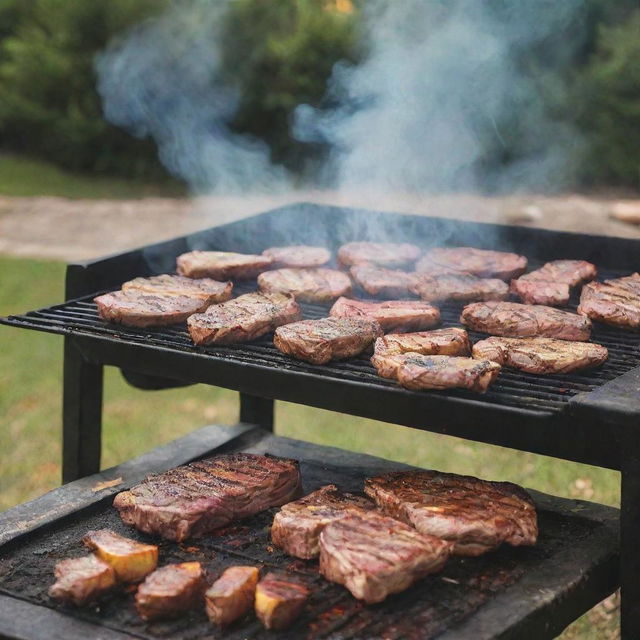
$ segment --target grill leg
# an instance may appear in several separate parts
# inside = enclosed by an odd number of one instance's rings
[[[86,361],[70,338],[66,337],[64,347],[63,435],[62,483],[65,483],[100,471],[101,447],[101,431],[103,380],[103,367]]]
[[[268,399],[243,393],[240,393],[240,422],[257,425],[268,431],[274,432],[274,400]]]

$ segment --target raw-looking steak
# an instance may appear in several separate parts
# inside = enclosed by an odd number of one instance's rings
[[[403,243],[352,242],[341,246],[338,251],[338,261],[344,266],[349,266],[368,263],[388,267],[409,267],[417,260],[421,253],[419,248],[413,244]]]
[[[258,285],[261,292],[268,293],[280,293],[291,294],[299,301],[315,303],[324,303],[331,302],[340,296],[350,294],[352,286],[351,280],[347,274],[337,270],[325,268],[306,268],[302,269],[284,268],[262,273],[258,277]]]
[[[350,272],[353,279],[362,289],[371,295],[386,298],[399,298],[406,297],[410,295],[417,281],[415,274],[366,264],[363,264],[351,267]]]
[[[217,280],[238,279],[251,279],[272,266],[273,260],[270,256],[245,254],[219,251],[193,251],[180,255],[177,259],[177,274],[193,278],[213,278]]]
[[[295,246],[275,247],[264,250],[263,254],[273,259],[273,267],[278,268],[295,268],[318,267],[328,263],[331,258],[331,254],[329,250],[323,247],[300,245]]]
[[[504,281],[497,279],[480,278],[469,274],[455,274],[431,275],[423,274],[417,279],[415,284],[412,288],[412,292],[419,296],[424,301],[433,302],[451,300],[464,302],[494,300],[505,300],[509,294],[509,287]]]
[[[629,276],[605,281],[604,283],[594,282],[586,284],[583,288],[579,305],[577,311],[581,314],[597,321],[621,328],[640,329],[640,274],[636,273]]]
[[[140,277],[124,283],[121,289],[125,291],[133,290],[162,295],[174,295],[201,298],[209,304],[223,302],[231,299],[233,285],[230,281],[222,282],[208,278],[194,279],[176,275],[163,274],[146,278]]]
[[[471,352],[469,337],[465,330],[458,328],[447,328],[430,331],[401,334],[389,334],[377,339],[374,345],[374,355],[394,355],[412,352],[425,355],[469,356]]]
[[[449,270],[473,275],[483,278],[498,278],[507,281],[520,275],[526,270],[527,262],[526,257],[512,253],[466,247],[459,247],[455,248],[435,248],[427,252],[416,264],[416,271],[430,273],[445,272]]]

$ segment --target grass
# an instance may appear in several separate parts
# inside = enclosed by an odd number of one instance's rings
[[[619,505],[619,478],[616,472],[506,449],[285,403],[277,403],[278,434],[371,454],[403,462],[498,480],[507,480],[559,496],[583,498],[615,506]],[[0,427],[4,443],[0,466],[0,510],[34,497],[59,484],[60,466],[62,337],[1,326],[0,333]],[[237,418],[237,398],[235,393],[202,385],[158,392],[138,391],[127,385],[116,370],[107,368],[105,381],[103,467],[111,466],[208,423],[233,423]],[[63,264],[52,262],[0,257],[0,316],[24,311],[62,300]],[[615,638],[616,618],[601,605],[575,623],[562,635],[565,640]]]

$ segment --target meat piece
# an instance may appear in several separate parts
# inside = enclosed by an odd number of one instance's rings
[[[353,513],[362,513],[376,507],[369,499],[349,493],[343,493],[335,485],[331,484],[325,486],[298,500],[284,505],[274,518],[271,530],[272,541],[289,555],[304,559],[310,559],[316,557],[319,553],[319,536],[324,527],[336,520]]]
[[[299,320],[302,314],[298,305],[292,296],[279,293],[264,294],[255,292],[243,295],[224,303],[213,305],[204,313],[191,316],[188,320],[187,325],[191,338],[196,345],[219,344],[228,344],[251,341],[274,330],[278,326]]]
[[[93,601],[116,585],[116,575],[112,567],[93,555],[83,557],[66,559],[56,564],[54,574],[57,580],[49,589],[48,593],[53,598],[60,601],[67,602],[80,606]]]
[[[416,331],[422,329],[428,329],[440,323],[440,312],[436,307],[420,301],[404,300],[377,302],[349,299],[341,296],[331,308],[330,315],[334,317],[366,317],[377,320],[384,332]]]
[[[583,288],[579,305],[577,309],[578,313],[597,321],[621,328],[640,329],[640,274],[635,273],[627,277],[609,280],[602,283],[594,282],[586,284]]]
[[[221,282],[208,278],[194,279],[176,275],[163,274],[146,278],[136,278],[123,284],[121,289],[128,292],[132,290],[161,295],[173,295],[200,298],[210,304],[228,301],[231,297],[233,286],[232,282]]]
[[[513,337],[547,337],[573,341],[587,341],[590,337],[592,325],[588,318],[572,313],[541,305],[529,305],[507,302],[481,302],[468,305],[464,307],[460,319],[463,324],[477,331],[500,336]]]
[[[315,303],[325,303],[333,301],[338,297],[350,293],[352,285],[350,278],[343,272],[332,269],[322,268],[292,269],[286,268],[266,272],[258,275],[258,286],[261,291],[267,293],[279,293],[290,294],[300,301]]]
[[[151,573],[139,587],[135,597],[135,605],[140,617],[146,620],[153,620],[173,617],[182,613],[200,606],[202,598],[206,585],[202,568],[199,562],[187,562],[167,565]]]
[[[492,361],[502,365],[537,374],[553,374],[569,372],[601,365],[608,358],[608,352],[606,348],[597,344],[582,342],[572,342],[541,337],[521,338],[492,337],[476,343],[473,347],[473,357]]]
[[[108,529],[94,531],[90,531],[83,537],[83,542],[89,549],[93,550],[96,556],[111,566],[115,572],[118,580],[122,582],[139,582],[148,574],[156,569],[158,558],[158,546],[141,543],[119,535]]]
[[[250,566],[233,566],[226,569],[222,574],[205,593],[205,601],[206,611],[210,621],[221,626],[226,626],[242,616],[252,609],[254,605],[256,587],[259,576],[258,568]]]
[[[423,301],[441,301],[450,300],[467,302],[472,301],[503,300],[507,298],[509,293],[509,286],[500,279],[487,279],[468,274],[425,275],[419,277],[412,288],[412,292],[420,296]]]
[[[365,291],[371,295],[386,298],[399,298],[406,297],[410,295],[417,281],[415,274],[403,271],[395,270],[364,264],[351,267],[350,272],[353,280]]]
[[[328,525],[322,532],[320,538],[320,572],[328,580],[345,586],[354,597],[369,604],[383,601],[390,594],[401,592],[426,575],[439,571],[445,564],[451,552],[452,544],[433,536],[420,533],[413,528],[395,519],[372,513],[361,515],[350,515]]]
[[[500,365],[494,362],[463,357],[441,356],[437,355],[432,356],[409,352],[398,355],[374,354],[371,361],[380,376],[397,380],[401,386],[414,390],[424,390],[431,389],[440,390],[459,387],[482,393],[486,392],[489,386],[495,381],[501,369]]]
[[[182,322],[192,315],[205,310],[209,306],[208,302],[200,297],[152,294],[136,290],[127,290],[108,293],[94,298],[100,316],[106,321],[133,327],[166,326]]]
[[[177,274],[193,278],[213,278],[217,280],[239,279],[251,279],[272,266],[273,260],[270,256],[245,254],[219,251],[199,251],[195,250],[181,255],[177,259]]]
[[[431,471],[392,472],[365,480],[365,493],[372,498],[383,512],[415,527],[419,532],[436,536],[454,543],[453,553],[457,555],[476,556],[496,548],[504,542],[514,546],[535,544],[538,532],[535,505],[527,492],[517,485],[506,482],[489,482],[474,477]]]
[[[420,257],[420,249],[413,244],[399,243],[355,242],[350,242],[340,247],[338,251],[338,260],[342,266],[349,266],[368,263],[388,267],[409,267]]]
[[[461,273],[465,273],[484,278],[498,278],[507,281],[520,275],[526,270],[527,262],[526,257],[512,253],[480,249],[468,247],[458,247],[454,248],[434,248],[427,252],[416,264],[416,271],[430,273],[445,273],[449,270]]]
[[[288,459],[244,453],[235,453],[216,456],[193,462],[157,475],[150,475],[142,483],[117,495],[113,503],[123,521],[146,533],[157,534],[167,539],[181,542],[187,538],[200,536],[226,525],[235,520],[247,517],[273,506],[280,506],[298,497],[301,490],[300,472],[296,461]]]
[[[309,591],[307,587],[291,578],[287,574],[269,573],[257,584],[255,599],[255,612],[257,617],[267,629],[276,630],[283,630],[290,626],[303,610],[309,595]]]
[[[547,282],[538,280],[524,280],[524,276],[518,279],[512,280],[510,290],[515,295],[519,297],[525,304],[536,304],[554,306],[564,306],[568,304],[570,299],[570,288],[568,284],[564,283]]]
[[[373,341],[384,333],[379,324],[374,320],[366,318],[323,318],[312,320],[305,320],[280,327],[276,330],[274,337],[274,345],[284,354],[318,365],[326,364],[332,360],[340,360],[349,358],[359,354],[372,345]]]
[[[469,337],[465,330],[457,328],[445,328],[431,331],[401,334],[390,334],[377,339],[374,346],[374,355],[394,355],[412,352],[425,355],[469,356],[471,352]]]
[[[288,267],[295,268],[318,267],[328,263],[331,258],[331,254],[329,250],[323,247],[301,245],[296,246],[275,247],[264,250],[263,255],[273,258],[273,268],[284,268]]]

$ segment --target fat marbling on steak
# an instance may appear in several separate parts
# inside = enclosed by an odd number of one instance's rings
[[[340,297],[331,308],[330,313],[331,317],[367,317],[378,321],[384,332],[392,332],[417,331],[421,329],[428,329],[440,323],[440,312],[436,307],[424,302],[412,300],[395,300],[380,302],[374,302]]]
[[[247,517],[274,506],[280,506],[300,496],[301,487],[300,472],[296,461],[288,459],[244,453],[220,455],[193,462],[147,478],[141,483],[127,491],[117,494],[113,503],[123,521],[146,533],[159,535],[164,538],[180,542],[190,537],[198,537],[239,519]]]
[[[441,569],[447,561],[452,549],[452,543],[430,535],[425,535],[398,520],[371,512],[363,514],[351,514],[326,526],[320,536],[320,572],[329,581],[344,585],[354,597],[369,604],[381,602],[389,595],[403,591],[420,579]]]
[[[509,287],[505,282],[499,279],[480,278],[470,274],[446,274],[436,275],[422,274],[417,278],[415,283],[411,288],[412,292],[419,296],[424,301],[433,302],[450,300],[468,302],[472,301],[503,300],[509,296]]]
[[[416,264],[416,271],[428,273],[445,273],[449,271],[474,275],[483,278],[498,278],[502,280],[509,280],[517,277],[526,271],[527,261],[526,257],[513,253],[479,249],[468,247],[458,247],[454,248],[435,248],[428,251]]]
[[[324,303],[331,302],[340,296],[351,294],[352,282],[348,275],[340,271],[326,268],[283,268],[262,273],[258,277],[258,287],[262,293],[280,293],[291,294],[299,301],[315,303]]]
[[[603,283],[595,282],[586,284],[583,288],[577,312],[597,321],[617,327],[635,329],[640,328],[640,274],[635,273],[629,276],[608,280]]]
[[[210,304],[227,301],[231,298],[233,285],[230,281],[222,282],[208,278],[194,279],[176,275],[163,274],[155,276],[136,278],[122,284],[122,291],[128,291],[132,290],[161,295],[173,295],[200,298]]]
[[[410,295],[417,281],[415,274],[403,271],[385,268],[368,264],[362,264],[351,267],[350,272],[352,279],[365,291],[371,295],[386,298],[399,298],[406,297]]]
[[[396,355],[411,352],[426,355],[469,356],[471,352],[469,337],[465,330],[458,328],[446,328],[429,331],[400,334],[389,334],[377,339],[374,345],[374,355]]]
[[[338,260],[342,266],[351,266],[365,263],[387,267],[409,267],[420,257],[420,250],[416,245],[405,243],[352,242],[340,246],[338,253]]]
[[[329,250],[323,247],[310,246],[304,245],[292,245],[294,246],[276,247],[269,248],[263,251],[263,255],[273,258],[273,268],[298,268],[319,267],[329,262],[331,258],[331,254]]]
[[[111,589],[116,585],[116,575],[112,567],[93,555],[76,558],[68,558],[57,563],[54,570],[56,581],[49,589],[48,593],[52,598],[64,602],[70,602],[79,606],[93,601]]]
[[[180,255],[177,259],[177,274],[193,278],[213,278],[217,280],[238,279],[250,279],[272,267],[273,259],[265,255],[256,255],[217,251],[200,251],[196,250]]]
[[[305,320],[285,325],[276,329],[274,337],[274,345],[284,354],[318,365],[326,364],[332,360],[340,360],[352,357],[359,354],[372,345],[373,341],[384,333],[377,321],[367,318],[338,318],[332,317],[313,320]]]
[[[494,361],[501,365],[536,374],[551,374],[566,373],[577,370],[599,366],[608,358],[608,350],[603,346],[591,343],[560,340],[541,337],[521,338],[491,337],[476,343],[473,347],[473,357]]]
[[[240,296],[227,302],[210,306],[205,313],[193,315],[186,322],[191,337],[196,345],[238,343],[253,340],[272,331],[278,326],[299,320],[301,316],[301,311],[293,296],[279,293],[261,293],[255,292]]]
[[[319,553],[319,539],[321,531],[332,522],[353,513],[362,513],[375,508],[374,503],[367,498],[340,491],[335,485],[331,484],[320,488],[298,500],[284,505],[275,516],[271,529],[271,538],[274,543],[289,555],[304,559],[310,559],[316,557]]]
[[[592,325],[589,319],[583,316],[542,305],[529,305],[507,302],[479,302],[465,306],[462,312],[460,320],[465,325],[476,331],[499,336],[512,337],[531,337],[540,336],[572,341],[586,341],[590,338]]]
[[[371,497],[383,512],[415,527],[418,531],[450,541],[454,544],[453,554],[475,556],[494,549],[504,542],[513,546],[536,544],[538,531],[536,508],[529,494],[519,486],[506,482],[491,482],[472,477],[434,471],[411,471],[393,472],[365,479],[365,493]]]

